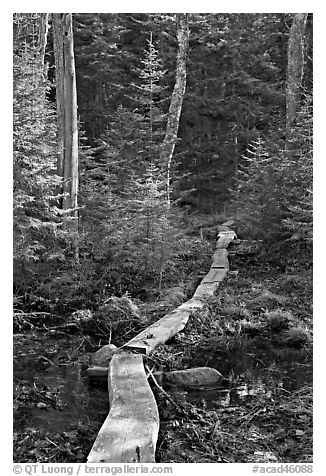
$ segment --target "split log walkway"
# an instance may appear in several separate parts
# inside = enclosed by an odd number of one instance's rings
[[[227,274],[229,267],[227,248],[236,235],[228,226],[230,222],[223,224],[219,233],[212,264],[210,270],[202,280],[191,299],[163,317],[133,338],[123,346],[113,355],[108,368],[108,384],[110,407],[109,413],[99,432],[95,442],[86,461],[94,463],[154,463],[156,445],[159,427],[159,416],[154,396],[147,380],[143,360],[143,355],[147,355],[153,351],[155,347],[166,342],[185,327],[193,311],[203,308],[205,304],[205,297],[212,297]]]

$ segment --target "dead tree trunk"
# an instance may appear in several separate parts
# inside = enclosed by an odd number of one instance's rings
[[[76,80],[73,41],[72,14],[66,14],[64,18],[64,100],[65,122],[64,145],[65,152],[64,159],[64,190],[66,194],[63,201],[63,207],[65,210],[70,209],[74,210],[72,213],[73,219],[71,229],[77,230],[78,224],[78,213],[77,209],[78,203],[78,136],[77,113],[77,99]]]
[[[64,61],[63,38],[63,31],[62,14],[54,13],[52,15],[53,45],[55,60],[55,69],[56,91],[57,119],[57,135],[58,149],[57,172],[59,176],[63,178],[64,162]]]
[[[72,231],[78,231],[78,135],[77,112],[77,96],[75,67],[73,43],[72,14],[54,14],[54,43],[56,66],[57,102],[58,114],[58,132],[59,150],[62,154],[61,159],[59,156],[58,170],[63,178],[63,199],[62,206],[63,210],[67,211],[67,217],[65,223],[66,228]]]
[[[297,13],[294,16],[289,35],[288,48],[287,82],[286,95],[286,131],[287,145],[289,145],[291,140],[291,131],[295,121],[296,115],[299,109],[300,103],[301,86],[303,77],[304,61],[304,40],[305,28],[308,14],[304,13]]]
[[[41,13],[40,16],[39,29],[39,33],[38,46],[40,54],[40,61],[41,65],[45,65],[43,67],[45,72],[47,71],[47,67],[44,62],[45,58],[45,54],[47,42],[49,13]]]
[[[182,105],[186,87],[186,65],[189,42],[189,31],[187,14],[177,14],[177,29],[178,49],[176,69],[176,79],[174,88],[171,99],[169,110],[165,137],[161,148],[160,161],[162,165],[166,163],[167,169],[167,199],[168,205],[170,205],[171,189],[171,165],[174,149],[176,144]]]

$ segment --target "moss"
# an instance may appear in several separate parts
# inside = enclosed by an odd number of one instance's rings
[[[295,347],[303,347],[303,346],[311,344],[312,340],[312,337],[310,332],[306,328],[302,327],[293,327],[290,329],[288,329],[284,335],[283,340],[283,344],[288,346]]]

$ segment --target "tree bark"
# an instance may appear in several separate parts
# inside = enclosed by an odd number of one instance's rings
[[[189,45],[189,31],[187,14],[181,13],[177,15],[177,29],[178,49],[176,69],[176,79],[174,88],[171,99],[169,110],[165,137],[161,149],[160,160],[161,164],[166,164],[167,168],[167,197],[168,205],[170,205],[171,191],[171,165],[174,149],[176,144],[182,105],[186,87],[186,64]]]
[[[78,135],[77,112],[77,99],[76,80],[73,41],[72,14],[65,14],[64,19],[64,107],[65,115],[64,154],[64,192],[66,192],[66,196],[64,196],[63,205],[63,209],[73,209],[74,224],[73,229],[77,229],[78,223],[78,214],[77,210],[78,204]]]
[[[44,70],[46,73],[46,65],[44,64],[46,47],[47,43],[48,27],[49,14],[47,13],[41,13],[40,15],[39,32],[38,47],[40,52],[40,61],[41,65],[43,65]]]
[[[291,129],[295,122],[297,112],[298,112],[300,104],[300,97],[304,65],[304,39],[305,29],[308,13],[298,13],[294,15],[289,35],[288,48],[287,84],[286,95],[286,130],[287,144],[289,145],[291,138]]]
[[[60,177],[63,177],[64,163],[64,61],[63,38],[63,33],[62,14],[54,13],[52,15],[53,45],[55,60],[55,69],[56,91],[57,119],[57,135],[58,149],[57,172]]]
[[[58,121],[58,133],[59,151],[62,155],[58,162],[58,170],[63,178],[63,199],[62,206],[63,210],[70,211],[69,216],[67,216],[66,227],[72,231],[78,231],[78,134],[77,111],[77,96],[75,67],[73,43],[72,14],[53,14],[54,18],[54,43],[56,66],[57,99]]]

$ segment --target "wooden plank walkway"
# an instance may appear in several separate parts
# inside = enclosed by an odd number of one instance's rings
[[[228,229],[230,222],[221,226],[210,270],[202,280],[192,298],[167,314],[126,343],[112,358],[108,370],[108,385],[110,405],[109,414],[101,428],[89,455],[87,461],[95,463],[155,463],[155,452],[159,426],[159,417],[155,399],[147,380],[143,362],[143,355],[148,355],[160,344],[164,344],[185,327],[191,315],[205,306],[205,299],[214,296],[220,284],[226,276],[229,268],[227,247],[236,236],[234,232]],[[100,369],[96,368],[97,374]]]
[[[127,350],[132,350],[146,354],[148,354],[154,350],[157,345],[165,343],[172,337],[183,329],[187,323],[190,315],[193,312],[204,307],[205,302],[193,298],[188,301],[166,315],[140,333],[125,344],[123,348]]]
[[[108,378],[110,409],[109,414],[101,428],[89,455],[87,461],[94,463],[155,463],[155,452],[159,426],[159,416],[154,396],[148,383],[141,355],[125,353],[113,355],[109,367]]]

